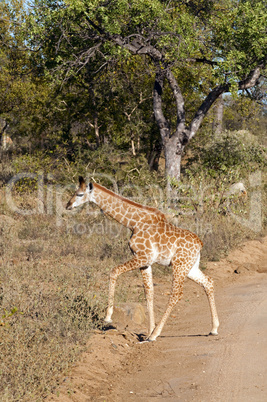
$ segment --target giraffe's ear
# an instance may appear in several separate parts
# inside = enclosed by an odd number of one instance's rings
[[[93,190],[93,183],[90,182],[88,185],[88,188],[90,192]]]
[[[83,184],[85,184],[85,181],[83,177],[81,176],[79,176],[79,183],[81,187]]]

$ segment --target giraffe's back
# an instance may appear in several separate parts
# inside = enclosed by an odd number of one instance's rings
[[[130,242],[131,249],[135,252],[144,253],[150,256],[150,263],[156,262],[165,265],[169,265],[174,256],[179,257],[184,260],[194,260],[201,249],[203,244],[197,235],[187,230],[178,228],[166,221],[160,221],[154,224],[149,224],[139,225],[135,230]]]

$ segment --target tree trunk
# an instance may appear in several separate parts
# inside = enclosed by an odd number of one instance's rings
[[[100,145],[100,136],[98,122],[98,118],[96,114],[95,113],[94,120],[94,124],[93,126],[94,128],[95,135],[97,147],[98,149]]]
[[[11,145],[12,143],[12,142],[11,138],[7,136],[7,132],[8,124],[5,120],[1,118],[0,124],[1,123],[2,123],[1,134],[1,136],[2,150],[6,151],[8,147],[8,145]]]
[[[217,103],[215,106],[215,115],[213,123],[213,130],[215,138],[217,138],[221,135],[222,131],[223,114],[223,110],[224,106],[222,95],[221,94],[218,98]]]
[[[166,144],[164,148],[165,160],[165,173],[168,180],[168,182],[174,181],[172,180],[179,181],[180,180],[181,168],[181,163],[182,155],[178,154],[177,153],[170,143],[166,146]]]
[[[175,184],[172,182],[176,181],[176,182],[180,180],[181,161],[182,155],[182,150],[184,149],[179,150],[177,144],[178,141],[176,136],[174,135],[166,141],[165,142],[164,146],[165,162],[165,174],[168,180],[169,185],[170,184]]]
[[[152,143],[152,150],[151,150],[148,158],[149,166],[149,167],[151,171],[153,170],[158,171],[159,166],[159,162],[163,146],[162,143],[163,142],[159,139],[157,139],[153,145]]]
[[[162,70],[160,65],[157,71],[153,95],[153,106],[155,119],[159,128],[163,146],[165,158],[165,173],[167,180],[167,191],[171,190],[171,185],[174,181],[178,182],[180,178],[181,160],[185,144],[188,142],[188,134],[185,127],[184,104],[180,89],[175,79],[170,70]],[[163,88],[165,77],[167,79],[175,97],[177,108],[177,123],[175,132],[172,135],[170,128],[170,124],[164,115],[162,105],[162,98]]]

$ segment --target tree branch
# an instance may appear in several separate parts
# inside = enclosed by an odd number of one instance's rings
[[[194,137],[208,111],[212,105],[221,94],[230,91],[231,83],[225,83],[227,84],[217,86],[210,92],[201,105],[194,117],[189,127],[189,140]],[[238,89],[241,90],[247,89],[255,86],[261,75],[261,71],[265,66],[267,58],[265,58],[256,68],[252,70],[245,79],[238,82]]]
[[[161,137],[163,142],[169,138],[170,132],[168,121],[166,119],[163,113],[162,106],[162,96],[165,74],[165,70],[162,70],[160,64],[157,68],[153,93],[153,109],[156,122],[160,130]]]
[[[140,98],[140,99],[136,106],[134,107],[130,113],[127,113],[125,110],[124,113],[126,116],[129,122],[131,119],[132,115],[135,111],[141,104],[147,100],[152,98],[151,96],[143,99],[142,97],[142,93],[141,91]]]
[[[217,66],[218,64],[218,62],[211,60],[209,60],[205,58],[187,58],[186,61],[189,62],[193,62],[207,64],[213,66]]]
[[[256,85],[257,82],[260,77],[261,73],[261,69],[264,67],[264,63],[262,64],[261,62],[261,65],[257,66],[255,69],[250,72],[247,78],[243,80],[238,83],[238,86],[240,90],[244,89],[248,89]]]
[[[201,105],[195,115],[189,127],[189,140],[192,139],[198,130],[203,120],[211,106],[222,93],[225,92],[225,86],[221,85],[217,87],[216,87],[210,92]]]
[[[145,44],[146,41],[144,39],[141,35],[135,35],[135,38],[130,42],[131,34],[127,37],[123,38],[117,34],[111,34],[105,31],[91,20],[88,16],[86,16],[87,22],[96,30],[103,36],[108,40],[128,50],[133,54],[137,55],[146,54],[150,56],[154,61],[158,61],[163,60],[163,54],[159,51],[153,46]],[[136,40],[137,37],[142,40]]]
[[[175,98],[177,111],[177,126],[183,124],[184,126],[185,122],[185,118],[184,99],[182,93],[178,84],[173,74],[170,69],[171,68],[167,68],[166,72],[166,76]]]

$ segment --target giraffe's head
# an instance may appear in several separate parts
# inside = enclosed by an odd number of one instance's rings
[[[79,179],[79,186],[78,188],[67,204],[66,207],[67,210],[70,210],[85,203],[86,202],[93,201],[93,185],[94,184],[90,183],[86,185],[84,178],[80,176]]]

